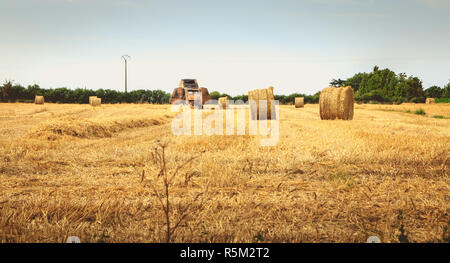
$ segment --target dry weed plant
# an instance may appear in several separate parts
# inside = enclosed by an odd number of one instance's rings
[[[166,225],[165,242],[169,243],[173,234],[177,229],[181,223],[185,222],[190,213],[192,213],[191,209],[195,204],[197,208],[202,207],[208,189],[207,186],[200,192],[196,193],[194,197],[189,200],[185,200],[186,204],[178,203],[175,207],[171,196],[175,194],[171,191],[174,184],[179,184],[181,177],[186,190],[185,194],[189,191],[190,183],[194,174],[190,170],[194,161],[199,157],[202,152],[200,154],[194,155],[179,163],[172,165],[170,164],[170,160],[167,160],[166,152],[169,145],[167,141],[163,142],[158,140],[152,152],[150,161],[152,167],[148,170],[152,171],[152,176],[146,180],[145,168],[142,172],[141,182],[150,187],[153,193],[157,198],[160,204],[161,209],[164,213],[165,225]]]

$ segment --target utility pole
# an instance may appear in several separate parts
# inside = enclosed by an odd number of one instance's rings
[[[125,64],[125,93],[127,93],[127,60],[131,58],[129,55],[123,55],[121,58],[124,60]]]

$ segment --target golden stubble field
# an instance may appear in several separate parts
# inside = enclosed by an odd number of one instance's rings
[[[163,210],[165,192],[161,184],[163,179],[154,160],[158,144],[168,143],[164,156],[167,174],[171,175],[180,168],[169,189],[171,242],[365,242],[368,236],[377,235],[384,242],[449,242],[450,222],[450,182],[449,175],[450,157],[450,104],[424,105],[407,104],[397,105],[355,105],[354,121],[320,121],[318,104],[299,109],[289,106],[280,106],[280,139],[275,147],[261,147],[257,136],[174,136],[171,131],[171,119],[175,116],[168,105],[104,105],[94,108],[88,105],[34,104],[1,104],[0,108],[0,242],[65,242],[68,236],[79,236],[82,242],[166,242],[166,214]],[[423,107],[428,116],[406,113]],[[189,165],[181,166],[190,158],[195,158]],[[440,114],[444,119],[432,118]]]

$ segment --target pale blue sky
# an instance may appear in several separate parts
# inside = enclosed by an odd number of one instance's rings
[[[243,94],[252,89],[274,86],[276,94],[303,93],[312,94],[326,87],[331,78],[347,78],[358,72],[369,71],[376,65],[421,77],[426,88],[432,85],[444,86],[450,78],[450,0],[312,0],[282,1],[268,0],[188,1],[88,0],[0,0],[0,80],[11,79],[24,85],[36,83],[45,88],[60,87],[123,90],[124,83],[122,55],[129,54],[129,90],[144,89],[160,89],[171,92],[181,78],[197,78],[201,86],[233,95]]]

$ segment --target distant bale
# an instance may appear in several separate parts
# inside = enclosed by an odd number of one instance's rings
[[[224,109],[228,108],[227,107],[228,97],[226,96],[224,97],[219,97],[218,99],[219,103],[222,107]]]
[[[271,119],[271,118],[275,119],[277,117],[275,116],[271,116],[272,114],[271,102],[274,100],[273,87],[269,87],[268,89],[259,89],[251,91],[248,92],[248,100],[250,101],[252,100],[256,102],[250,104],[250,108],[252,120],[263,119]],[[262,117],[261,110],[260,110],[262,101],[266,101],[267,105],[266,107],[267,111],[267,113],[266,118]]]
[[[295,100],[295,108],[303,108],[304,106],[304,97],[296,97]]]
[[[353,89],[349,86],[345,87],[339,87],[341,88],[332,87],[326,88],[321,92],[319,100],[320,108],[320,116],[322,120],[333,120],[337,119],[348,120],[352,120],[354,112],[354,94]]]
[[[92,101],[98,97],[96,96],[90,96],[89,99],[89,104],[92,105]]]
[[[44,97],[42,96],[35,96],[35,104],[44,104]]]
[[[95,107],[96,106],[100,106],[101,104],[101,98],[93,98],[92,101],[91,105]]]
[[[435,99],[433,98],[426,98],[426,102],[424,103],[429,104],[435,104]]]

